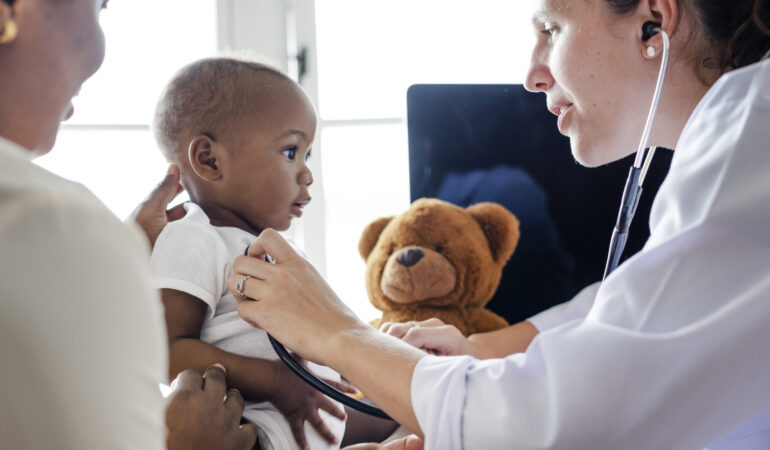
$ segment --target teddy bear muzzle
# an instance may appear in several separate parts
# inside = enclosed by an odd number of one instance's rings
[[[428,248],[417,246],[409,246],[401,249],[391,255],[386,263],[381,280],[380,286],[384,294],[391,300],[397,303],[407,304],[444,296],[453,291],[457,280],[457,273],[453,265],[441,254]]]

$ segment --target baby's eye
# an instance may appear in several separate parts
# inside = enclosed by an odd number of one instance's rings
[[[312,152],[310,151],[308,151],[305,156],[305,162],[306,162],[311,158]]]
[[[289,147],[291,148],[284,149],[281,153],[285,156],[290,160],[294,160],[296,155],[297,148],[295,147]]]

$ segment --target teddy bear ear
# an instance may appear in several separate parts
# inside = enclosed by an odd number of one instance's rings
[[[491,253],[496,263],[505,263],[511,256],[519,240],[519,222],[517,218],[503,206],[496,203],[485,202],[469,206],[466,210],[480,225],[488,241]]]
[[[394,217],[386,217],[384,218],[380,218],[369,224],[364,230],[361,236],[358,247],[359,253],[365,262],[374,248],[384,228],[392,221]]]

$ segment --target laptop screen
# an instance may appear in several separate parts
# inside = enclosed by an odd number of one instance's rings
[[[464,207],[474,203],[489,201],[500,203],[516,215],[520,221],[521,237],[517,248],[504,270],[500,287],[487,307],[514,323],[556,304],[568,300],[584,287],[601,279],[612,231],[617,215],[622,192],[633,156],[599,168],[585,168],[576,163],[570,152],[569,140],[560,134],[556,125],[556,117],[547,110],[544,95],[528,93],[521,85],[426,85],[411,86],[407,95],[407,116],[411,198],[436,197]],[[649,236],[648,223],[652,201],[668,170],[672,152],[658,151],[649,173],[624,254],[626,258],[640,250]]]

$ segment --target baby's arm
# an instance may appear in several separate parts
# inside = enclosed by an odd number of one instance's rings
[[[165,310],[165,318],[168,331],[169,349],[169,380],[174,379],[181,372],[191,367],[202,372],[215,363],[220,363],[228,367],[227,380],[228,386],[238,389],[246,399],[253,401],[268,401],[275,388],[279,368],[275,362],[241,356],[220,349],[199,339],[207,308],[206,303],[190,294],[171,289],[162,289],[161,294]]]
[[[345,413],[332,402],[296,376],[281,362],[247,357],[228,352],[200,340],[202,326],[208,306],[201,300],[187,293],[171,289],[162,289],[161,294],[165,310],[165,317],[168,330],[169,348],[169,379],[174,379],[181,372],[189,368],[193,368],[203,371],[214,363],[220,363],[227,367],[227,385],[239,390],[245,399],[257,402],[270,401],[285,416],[300,447],[304,448],[307,444],[303,425],[307,421],[329,442],[337,444],[337,438],[328,428],[319,415],[318,410],[323,409],[342,421],[346,419]]]

